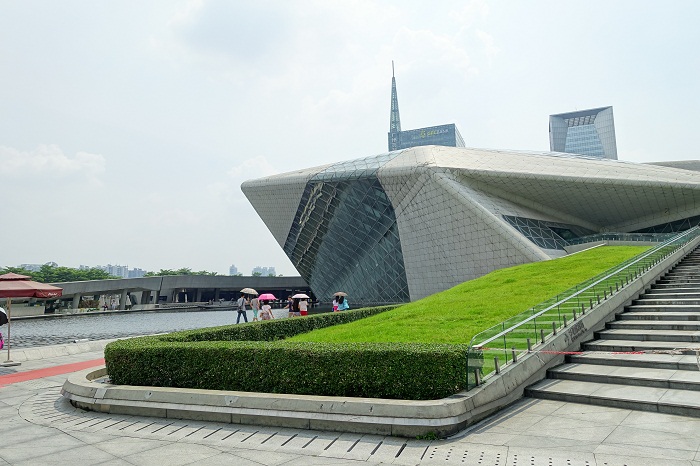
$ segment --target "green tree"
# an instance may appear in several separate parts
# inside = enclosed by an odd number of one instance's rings
[[[143,276],[148,277],[158,276],[175,275],[199,275],[214,276],[218,275],[217,272],[211,272],[203,270],[201,271],[193,271],[189,268],[181,268],[176,270],[168,269],[162,269],[157,272],[148,272]]]
[[[11,272],[29,276],[33,280],[44,283],[69,282],[93,280],[111,279],[120,278],[113,276],[102,270],[97,268],[92,268],[83,270],[67,267],[61,267],[48,265],[44,264],[39,271],[31,271],[18,267],[7,267],[0,272],[5,273]]]

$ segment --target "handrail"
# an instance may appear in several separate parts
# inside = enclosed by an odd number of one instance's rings
[[[673,237],[674,233],[625,233],[610,232],[606,233],[600,233],[571,239],[567,241],[570,246],[599,241],[612,241],[635,242],[654,242],[658,243],[666,241]]]
[[[484,355],[492,352],[505,357],[505,364],[509,364],[509,356],[512,362],[517,362],[516,347],[524,348],[525,339],[530,352],[533,325],[535,340],[545,341],[545,335],[556,334],[559,328],[567,327],[566,313],[570,311],[574,320],[585,313],[586,308],[592,309],[601,302],[601,297],[605,299],[627,286],[652,267],[693,239],[700,236],[700,227],[694,227],[668,239],[661,244],[585,281],[542,303],[478,333],[471,338],[467,351],[467,389],[474,388],[470,385],[478,386],[483,376],[482,371],[500,372],[499,358],[495,357],[492,365],[486,363]],[[476,358],[477,362],[475,367],[474,384],[470,384],[470,358]],[[498,340],[503,340],[492,348],[486,345]],[[572,309],[566,310],[566,303],[575,304]],[[543,305],[547,307],[536,311],[538,307]],[[473,343],[483,338],[478,345]],[[509,324],[516,320],[516,324]],[[497,334],[488,336],[493,332]]]
[[[638,257],[630,263],[626,264],[578,291],[557,302],[507,329],[475,346],[476,348],[481,347],[505,335],[521,325],[534,319],[540,316],[546,312],[556,307],[600,283],[610,278],[621,271],[639,262],[653,254],[659,249],[667,246],[668,243],[678,240],[693,230],[693,228],[671,238],[662,244]],[[470,348],[472,347],[472,343],[478,334],[470,340]],[[698,227],[694,227],[696,230]]]

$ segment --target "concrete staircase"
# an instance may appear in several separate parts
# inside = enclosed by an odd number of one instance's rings
[[[685,415],[700,417],[700,249],[696,249],[656,282],[648,292],[639,297],[601,331],[595,334],[596,339],[583,345],[584,354],[567,356],[567,362],[548,371],[547,378],[527,388],[526,395],[530,397]],[[614,352],[633,352],[644,351],[644,354],[610,354]]]

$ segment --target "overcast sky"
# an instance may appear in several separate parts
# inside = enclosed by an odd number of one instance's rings
[[[63,266],[121,264],[151,270],[186,267],[226,274],[231,263],[247,275],[255,265],[273,266],[284,275],[298,274],[239,189],[243,180],[382,153],[387,150],[392,58],[395,62],[402,130],[455,122],[468,147],[548,151],[548,114],[613,105],[619,159],[638,162],[699,159],[697,137],[700,120],[700,2],[692,1],[441,1],[155,1],[0,1],[0,267],[54,261]]]

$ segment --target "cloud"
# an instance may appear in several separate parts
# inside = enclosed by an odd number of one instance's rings
[[[72,157],[68,156],[56,145],[41,145],[30,151],[21,151],[12,147],[0,146],[0,172],[1,176],[18,177],[39,177],[43,176],[60,177],[66,177],[71,176],[74,180],[82,177],[90,183],[100,185],[101,183],[100,176],[105,172],[106,160],[103,155],[84,152],[78,152]]]
[[[245,181],[246,179],[259,178],[273,175],[280,172],[269,162],[265,156],[257,156],[246,160],[241,163],[233,167],[228,171],[227,175],[236,180]]]
[[[488,33],[480,29],[476,29],[475,33],[477,37],[484,47],[484,51],[487,57],[491,60],[500,52],[500,48],[496,46],[493,37]]]
[[[451,11],[449,16],[464,27],[470,27],[478,20],[485,18],[489,13],[489,9],[485,0],[471,0],[473,1],[466,2],[460,10],[455,10]]]

